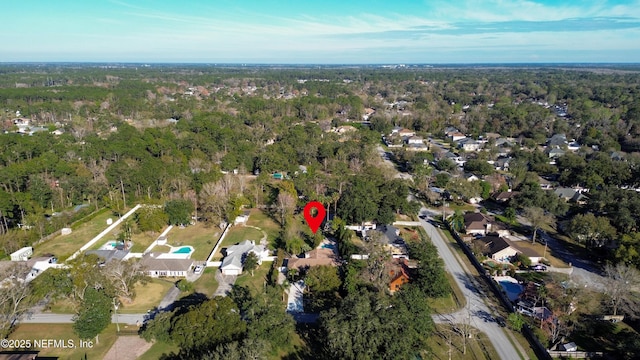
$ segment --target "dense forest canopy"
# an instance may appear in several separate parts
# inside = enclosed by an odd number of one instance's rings
[[[535,203],[558,215],[568,211],[560,202],[547,199],[527,184],[536,179],[525,175],[527,170],[545,176],[556,176],[563,186],[587,186],[592,192],[590,212],[608,217],[621,234],[637,231],[633,197],[610,205],[601,194],[611,194],[616,188],[638,186],[638,158],[634,152],[640,147],[640,74],[634,66],[584,67],[523,66],[509,67],[331,67],[246,67],[197,65],[89,64],[6,64],[0,67],[0,100],[3,131],[0,143],[0,226],[4,235],[24,224],[39,231],[22,232],[17,236],[2,236],[5,254],[70,222],[76,216],[66,211],[76,205],[90,203],[93,209],[106,205],[115,209],[143,200],[190,199],[199,213],[212,221],[226,220],[242,204],[276,202],[264,180],[275,173],[297,174],[301,165],[309,171],[294,179],[295,194],[300,199],[319,198],[348,221],[388,220],[397,212],[410,212],[416,208],[390,194],[406,194],[412,185],[391,180],[384,171],[377,171],[376,149],[381,137],[395,126],[411,129],[424,136],[442,137],[443,130],[451,125],[473,138],[496,132],[521,145],[512,155],[528,169],[515,179],[529,194],[519,207]],[[226,171],[258,176],[256,183],[231,196],[226,190],[224,199],[235,203],[219,207],[211,202]],[[583,150],[560,157],[553,165],[539,147],[558,132],[583,145]],[[464,168],[487,176],[494,172],[481,157],[470,160]],[[421,157],[406,155],[407,168],[419,170]],[[614,161],[608,154],[617,150],[629,153],[624,162]],[[470,194],[478,189],[457,187],[457,193]],[[449,180],[440,174],[436,178],[442,185]]]

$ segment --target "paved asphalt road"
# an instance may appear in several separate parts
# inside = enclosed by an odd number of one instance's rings
[[[74,314],[63,314],[41,313],[35,314],[27,315],[19,321],[22,323],[44,323],[48,324],[59,323],[72,323]],[[121,324],[142,324],[147,316],[147,314],[117,314],[117,322]],[[112,322],[116,323],[116,315],[112,315]]]
[[[508,360],[520,359],[527,356],[523,349],[518,350],[511,342],[506,332],[507,331],[498,324],[491,311],[483,300],[487,295],[483,294],[476,286],[475,281],[469,274],[462,262],[457,259],[457,255],[439,231],[429,222],[422,219],[420,221],[423,227],[432,240],[444,262],[445,266],[467,298],[468,307],[456,313],[434,317],[437,322],[445,322],[460,323],[470,318],[471,325],[475,327],[486,334],[499,355],[501,359]],[[426,208],[422,208],[420,213],[424,214],[429,213]]]

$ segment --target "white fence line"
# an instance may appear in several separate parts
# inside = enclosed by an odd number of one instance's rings
[[[417,221],[397,221],[392,223],[395,226],[421,226],[421,223]]]
[[[233,224],[228,224],[227,226],[218,240],[212,251],[207,259],[206,264],[207,262],[207,267],[209,267],[212,259],[215,254],[217,251],[224,238],[228,232],[232,225]],[[212,265],[210,266],[214,266],[216,265]]]
[[[92,246],[121,223],[123,221],[138,210],[142,205],[138,204],[128,212],[119,219],[109,226],[99,234],[88,242],[77,251],[69,257],[66,261],[72,260],[86,250]]]

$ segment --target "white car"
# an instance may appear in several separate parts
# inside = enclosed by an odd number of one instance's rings
[[[194,272],[195,274],[199,274],[203,272],[204,267],[200,265],[199,265],[194,268]]]

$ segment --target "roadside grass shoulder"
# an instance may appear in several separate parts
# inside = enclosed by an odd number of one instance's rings
[[[97,344],[95,338],[90,340],[93,344],[91,348],[88,347],[80,348],[80,338],[74,333],[71,323],[67,324],[45,324],[28,324],[19,324],[14,331],[9,337],[11,339],[20,339],[29,340],[40,339],[45,340],[49,339],[67,342],[69,340],[73,341],[75,348],[63,348],[59,346],[44,347],[36,348],[38,351],[38,358],[45,358],[50,357],[64,359],[100,359],[104,358],[108,351],[116,340],[116,324],[109,325],[98,337],[99,341]]]

